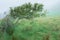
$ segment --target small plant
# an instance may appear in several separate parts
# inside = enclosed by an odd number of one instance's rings
[[[44,35],[43,40],[50,40],[50,35]]]

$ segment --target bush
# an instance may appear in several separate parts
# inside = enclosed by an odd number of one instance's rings
[[[15,29],[13,33],[13,35],[6,36],[8,35],[6,34],[3,36],[7,38],[3,39],[6,40],[4,39],[9,40],[60,40],[60,18],[47,18],[43,17],[45,18],[39,18],[32,20],[22,19],[17,22],[17,25],[16,23],[14,27]],[[9,30],[9,29],[8,28],[8,30]],[[11,30],[11,29],[10,28],[10,30]],[[9,33],[9,32],[8,31],[8,33]],[[9,37],[9,38],[8,39],[8,37]]]

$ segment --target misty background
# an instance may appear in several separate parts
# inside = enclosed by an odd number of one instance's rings
[[[35,3],[42,3],[44,5],[44,9],[47,9],[48,15],[49,16],[58,16],[56,15],[60,16],[60,0],[0,0],[0,18],[3,18],[5,16],[4,12],[8,13],[9,11],[9,7],[15,7],[21,5],[25,3],[31,2],[32,4]]]

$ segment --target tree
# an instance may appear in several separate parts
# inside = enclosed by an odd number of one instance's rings
[[[43,10],[43,13],[42,11],[41,16],[44,16],[42,17],[46,16],[47,12],[47,10]]]
[[[39,4],[37,3],[33,4],[29,3],[25,3],[27,4],[24,4],[20,6],[14,7],[15,8],[10,7],[10,14],[13,18],[17,18],[21,19],[24,18],[29,19],[40,16],[40,12],[42,12],[43,8],[43,4]]]
[[[6,32],[8,35],[12,35],[14,31],[14,25],[11,19],[11,16],[10,18],[8,14],[3,20],[2,18],[1,27],[2,25],[1,30],[2,32]]]

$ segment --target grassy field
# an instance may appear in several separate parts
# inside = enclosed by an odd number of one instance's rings
[[[28,20],[24,19],[19,20],[17,24],[16,22],[15,30],[13,34],[13,35],[10,36],[5,33],[3,35],[1,38],[1,40],[60,40],[60,17],[45,17],[47,18],[44,17],[42,18],[36,18],[32,20]]]

